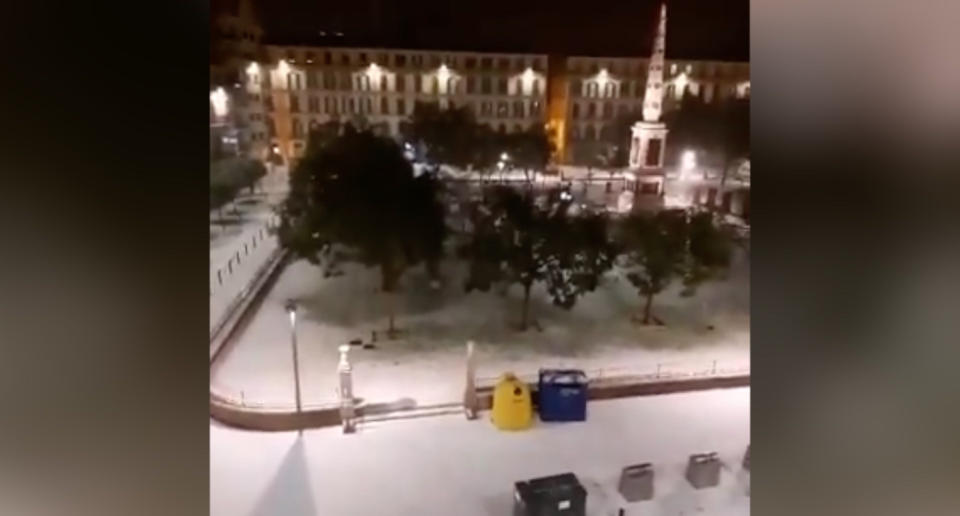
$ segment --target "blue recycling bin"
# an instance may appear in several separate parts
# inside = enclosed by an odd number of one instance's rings
[[[538,408],[540,419],[544,421],[584,421],[586,417],[586,411],[588,388],[588,380],[586,375],[582,370],[574,369],[541,369],[539,373],[538,388]]]

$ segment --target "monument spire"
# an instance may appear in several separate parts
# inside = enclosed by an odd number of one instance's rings
[[[666,15],[666,4],[661,4],[657,28],[652,49],[652,54],[649,61],[643,107],[643,119],[647,122],[656,122],[660,120],[663,96],[663,75],[665,52]]]

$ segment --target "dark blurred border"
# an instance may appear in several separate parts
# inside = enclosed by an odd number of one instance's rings
[[[757,514],[828,514],[849,515],[960,514],[957,490],[960,424],[957,381],[960,362],[960,212],[960,163],[957,159],[960,131],[960,42],[954,21],[960,18],[960,4],[948,2],[851,1],[847,2],[766,0],[752,2],[751,32],[754,195],[752,241],[753,462],[752,511]]]
[[[0,268],[0,397],[0,515],[199,515],[208,513],[208,380],[206,271],[209,257],[206,223],[208,27],[206,2],[103,3],[99,2],[24,2],[4,7],[4,130],[0,168],[4,172],[0,206],[2,261]]]
[[[764,0],[752,3],[753,200],[753,513],[760,514],[958,515],[957,480],[960,459],[957,372],[960,367],[960,233],[958,229],[960,84],[957,2],[823,1]],[[204,283],[208,258],[206,195],[207,24],[205,3],[49,4],[28,1],[8,8],[3,19],[5,74],[0,203],[0,290],[3,296],[0,325],[0,514],[187,515],[208,513],[207,304]]]

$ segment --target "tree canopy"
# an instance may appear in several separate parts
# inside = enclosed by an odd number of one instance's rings
[[[649,214],[645,213],[634,214],[622,221],[619,239],[624,250],[623,265],[627,272],[626,277],[646,301],[643,310],[642,322],[647,325],[651,319],[651,309],[654,296],[662,291],[678,278],[683,280],[687,294],[693,294],[695,287],[729,264],[731,248],[730,239],[714,223],[712,214],[705,212],[691,213],[684,210],[672,209]]]
[[[412,168],[395,142],[368,132],[359,132],[348,126],[325,146],[311,146],[292,174],[290,194],[283,207],[280,234],[282,244],[296,254],[316,264],[337,267],[333,247],[339,245],[354,250],[361,263],[380,268],[382,289],[386,292],[394,292],[404,270],[425,260],[435,260],[440,257],[446,232],[443,206],[439,201],[439,184],[429,175],[414,177]]]
[[[554,304],[566,309],[572,308],[579,296],[596,288],[603,273],[611,267],[615,254],[608,237],[605,217],[601,215],[573,217],[569,214],[569,203],[537,204],[529,193],[522,193],[507,187],[495,187],[487,197],[488,202],[480,207],[475,217],[473,237],[463,251],[470,263],[469,273],[465,286],[467,291],[475,290],[487,291],[495,283],[518,284],[524,289],[520,326],[524,330],[528,324],[530,292],[535,283],[543,283]]]

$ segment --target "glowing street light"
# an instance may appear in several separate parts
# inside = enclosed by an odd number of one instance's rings
[[[507,161],[510,159],[509,156],[506,152],[504,152],[500,155],[500,159],[503,161]]]
[[[210,93],[210,98],[213,105],[215,115],[218,117],[222,117],[226,115],[228,110],[227,105],[227,96],[222,87],[218,87],[217,89]]]
[[[296,410],[298,414],[302,411],[301,395],[299,374],[298,357],[298,352],[296,336],[296,331],[297,307],[296,302],[292,300],[288,300],[284,306],[289,315],[291,327],[291,340],[295,386],[295,390]]]

